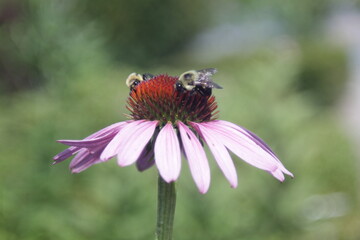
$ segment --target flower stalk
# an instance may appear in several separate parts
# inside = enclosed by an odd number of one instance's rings
[[[164,181],[159,174],[158,181],[158,202],[157,217],[156,236],[156,240],[172,240],[173,225],[175,212],[176,200],[176,196],[175,183],[173,182],[168,183]]]

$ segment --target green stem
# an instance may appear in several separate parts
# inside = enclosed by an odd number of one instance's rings
[[[158,181],[158,204],[157,219],[156,236],[156,240],[172,240],[172,234],[174,218],[176,201],[176,197],[175,184],[174,182],[168,183],[163,180],[159,174]]]

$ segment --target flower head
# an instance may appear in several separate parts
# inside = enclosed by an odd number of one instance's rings
[[[58,163],[76,154],[70,164],[70,168],[73,173],[78,173],[95,164],[106,161],[116,156],[120,166],[124,167],[135,163],[139,171],[143,171],[155,164],[162,178],[167,182],[176,181],[179,177],[182,163],[180,155],[184,155],[188,162],[191,173],[200,193],[207,193],[210,183],[210,170],[208,160],[203,147],[206,142],[217,164],[232,187],[237,187],[237,176],[234,164],[229,153],[229,150],[246,162],[260,169],[267,171],[280,181],[285,179],[284,174],[294,176],[283,165],[268,145],[253,133],[242,127],[226,121],[216,120],[218,112],[215,98],[212,94],[212,88],[222,88],[210,79],[211,75],[215,73],[216,69],[206,69],[186,72],[178,77],[163,75],[154,76],[150,74],[130,74],[126,84],[131,88],[127,108],[130,112],[131,120],[113,124],[81,140],[59,140],[58,142],[71,146],[54,157],[54,163]]]

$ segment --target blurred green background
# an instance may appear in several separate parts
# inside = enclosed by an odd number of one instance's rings
[[[0,8],[0,239],[67,239],[153,239],[156,214],[156,193],[157,173],[155,167],[140,174],[134,166],[119,169],[114,159],[79,174],[69,174],[68,161],[52,167],[52,157],[66,147],[54,141],[58,139],[81,139],[103,127],[125,119],[125,104],[129,91],[125,84],[126,77],[132,72],[168,73],[178,75],[187,70],[216,67],[219,71],[213,79],[225,88],[215,91],[220,112],[220,118],[246,127],[257,133],[273,148],[287,168],[295,174],[295,178],[280,183],[268,174],[245,164],[234,155],[239,177],[238,189],[231,189],[209,154],[212,170],[211,188],[206,195],[199,194],[192,180],[185,160],[177,186],[178,198],[173,239],[360,239],[359,186],[359,140],[356,145],[357,128],[348,131],[346,119],[355,116],[360,109],[353,108],[348,117],[342,109],[353,105],[343,104],[349,84],[356,84],[353,69],[360,65],[354,52],[360,44],[351,28],[344,39],[338,19],[348,19],[344,26],[351,27],[356,19],[345,17],[351,14],[359,15],[360,1],[351,0],[293,1],[268,0],[218,1],[195,0],[169,1],[142,0],[138,1],[42,0],[1,0]]]

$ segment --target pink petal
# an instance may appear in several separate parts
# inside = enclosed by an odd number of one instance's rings
[[[210,149],[213,154],[218,165],[227,179],[230,183],[231,187],[235,188],[236,187],[238,182],[236,170],[233,162],[227,150],[223,144],[219,139],[215,138],[213,133],[211,129],[209,129],[202,124],[193,122],[189,123],[196,128],[201,134],[204,139],[208,145]]]
[[[172,123],[169,122],[163,127],[157,137],[154,150],[155,152],[155,161],[160,174],[165,181],[169,183],[169,182],[176,181],[179,176],[181,167],[181,156],[179,142],[177,135],[172,126]]]
[[[275,155],[266,150],[255,142],[253,140],[248,134],[228,126],[227,124],[223,124],[219,121],[212,121],[214,122],[203,123],[209,128],[213,129],[218,138],[223,142],[226,147],[246,162],[256,167],[269,172],[273,174],[275,172],[279,169],[283,172],[292,176],[292,174],[287,170],[285,168]]]
[[[275,154],[267,144],[260,138],[249,130],[243,127],[242,127],[230,122],[222,120],[216,120],[219,124],[233,128],[241,132],[246,135],[255,143],[260,146],[266,151],[272,155],[276,158],[278,157]]]
[[[244,128],[230,122],[225,121],[221,120],[216,120],[218,121],[214,121],[215,124],[224,125],[234,129],[249,137],[250,140],[262,148],[267,152],[278,162],[278,166],[281,170],[284,173],[292,177],[293,177],[293,174],[285,168],[281,162],[275,154],[267,144],[260,138],[256,135],[250,131]]]
[[[130,122],[123,128],[119,131],[106,147],[99,158],[103,161],[105,161],[115,156],[119,151],[120,145],[120,141],[121,143],[124,134],[121,133],[128,130],[125,129],[131,129],[129,130],[136,128],[136,126],[143,122],[144,122],[144,120],[140,120],[138,121],[134,121]]]
[[[277,161],[270,155],[265,151],[250,140],[247,136],[240,133],[233,129],[229,128],[225,126],[220,126],[213,124],[208,123],[204,123],[208,128],[212,129],[217,138],[220,139],[227,148],[248,163],[254,166],[263,170],[270,171],[275,171],[278,167]]]
[[[182,143],[189,165],[192,176],[201,194],[207,193],[210,183],[210,170],[206,156],[203,148],[201,144],[193,132],[184,124],[179,120],[177,124],[180,132]]]
[[[117,131],[117,132],[124,126],[133,121],[126,121],[122,122],[119,122],[111,125],[102,129],[87,137],[84,139],[89,139],[99,137],[105,135],[110,132]]]
[[[99,143],[97,146],[93,146],[92,148],[82,148],[73,159],[70,164],[70,168],[73,174],[74,173],[78,173],[83,171],[93,165],[102,162],[100,159],[100,155],[103,151],[107,143],[107,142],[103,143]]]
[[[69,166],[70,169],[74,168],[78,163],[82,161],[82,159],[83,159],[89,154],[89,150],[85,149],[81,149],[77,154],[71,161],[70,165]]]
[[[151,150],[145,149],[148,147],[145,147],[145,148],[141,154],[137,160],[136,162],[136,166],[139,171],[143,171],[151,167],[155,163],[154,158],[154,152],[152,148]]]
[[[98,146],[99,144],[103,144],[109,142],[113,138],[115,134],[108,134],[108,135],[100,137],[90,139],[78,140],[60,140],[56,141],[66,145],[83,148],[90,148]]]
[[[63,161],[70,157],[79,151],[79,148],[77,147],[71,147],[59,153],[55,156],[53,157],[54,163],[52,164],[55,164]]]
[[[126,166],[130,165],[136,161],[153,135],[156,127],[159,121],[143,121],[138,124],[133,126],[129,124],[129,125],[120,131],[119,136],[120,141],[119,141],[117,157],[118,157],[118,164],[121,166]]]
[[[271,174],[280,181],[283,182],[285,179],[283,172],[282,173],[281,169],[277,168],[279,169],[277,169],[274,171],[269,173]]]
[[[109,138],[104,139],[102,138],[113,133],[117,133],[120,129],[130,121],[126,122],[121,122],[113,124],[94,133],[87,137],[83,140],[59,140],[58,142],[64,143],[65,144],[73,146],[69,148],[60,153],[53,157],[54,161],[55,161],[54,164],[61,162],[70,157],[76,153],[83,147],[88,147],[92,148],[97,146],[98,143],[103,144],[107,142],[107,141],[111,139]],[[104,141],[100,140],[103,139]],[[96,141],[96,144],[92,144],[95,143]]]
[[[100,153],[101,152],[98,152],[94,154],[89,153],[84,157],[75,165],[74,164],[71,168],[71,172],[73,173],[77,173],[81,172],[85,170],[91,166],[98,163],[103,162],[99,159]]]

